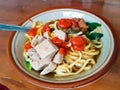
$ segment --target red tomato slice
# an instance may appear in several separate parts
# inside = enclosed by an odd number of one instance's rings
[[[70,20],[68,19],[60,19],[57,24],[60,28],[67,29],[67,28],[71,27],[72,24]]]
[[[29,36],[35,36],[38,29],[37,28],[33,28],[29,30],[28,33]]]
[[[61,47],[66,48],[68,48],[67,43],[68,42],[63,42]]]
[[[68,48],[64,48],[65,50],[64,56],[65,55],[69,54],[68,53]]]
[[[62,54],[60,55],[65,54],[65,49],[64,48],[60,48],[59,50],[59,54]]]
[[[80,51],[84,50],[85,44],[86,46],[87,41],[84,37],[80,36],[75,36],[77,37],[73,37],[70,41],[72,44],[72,48],[75,50]]]
[[[42,31],[43,29],[43,33],[47,32],[45,31],[51,32],[50,27],[48,24],[46,24],[44,25]]]
[[[25,50],[26,52],[33,47],[30,45],[32,44],[28,43],[26,44],[25,45]]]
[[[86,45],[76,46],[78,45],[73,45],[72,48],[77,51],[83,51],[85,46]]]
[[[87,41],[84,37],[80,36],[75,36],[77,37],[74,37],[70,40],[73,46],[74,45],[82,45],[86,44]]]
[[[55,37],[51,39],[52,43],[54,43],[56,46],[61,47],[61,46],[63,42],[62,40],[57,37]]]
[[[79,27],[78,22],[76,20],[72,19],[70,19],[71,22],[74,27]]]
[[[63,55],[61,54],[66,55],[68,53],[68,49],[66,48],[60,48],[59,51],[60,54]]]

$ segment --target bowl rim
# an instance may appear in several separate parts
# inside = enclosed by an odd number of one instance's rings
[[[105,74],[110,68],[115,61],[118,55],[118,45],[119,47],[117,40],[118,42],[117,34],[116,36],[115,30],[111,23],[105,18],[102,16],[97,15],[97,14],[87,10],[83,9],[67,8],[57,8],[53,9],[49,9],[42,11],[39,12],[34,15],[33,15],[25,20],[25,21],[31,18],[32,17],[33,17],[38,14],[42,13],[46,11],[60,9],[71,9],[80,10],[91,13],[92,14],[93,14],[98,17],[106,23],[109,27],[112,33],[114,41],[114,48],[112,56],[111,55],[109,62],[105,65],[106,66],[101,69],[103,70],[101,70],[93,75],[93,76],[87,78],[83,80],[70,83],[64,84],[63,86],[63,83],[50,83],[38,80],[33,78],[25,73],[23,73],[23,71],[19,69],[19,68],[14,61],[12,55],[11,50],[12,40],[16,32],[14,32],[11,34],[11,38],[10,38],[8,47],[8,51],[10,58],[10,60],[9,60],[12,65],[17,72],[19,73],[20,77],[24,77],[24,79],[31,83],[40,87],[52,89],[55,88],[68,88],[66,89],[71,88],[80,87],[88,84],[94,81],[95,81]],[[22,21],[21,26],[23,23]]]

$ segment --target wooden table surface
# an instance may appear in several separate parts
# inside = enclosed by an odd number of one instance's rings
[[[57,8],[66,7],[80,9],[85,9],[94,13],[98,15],[103,16],[113,24],[114,29],[117,34],[117,35],[120,40],[120,0],[0,0],[0,23],[4,23],[20,25],[20,24],[31,16],[41,11],[46,10],[50,8]],[[8,52],[8,46],[12,32],[4,31],[0,31],[0,73],[0,83],[8,87],[9,89],[14,90],[47,90],[42,88],[41,88],[30,83],[26,81],[18,75],[17,74],[9,61],[10,60]],[[77,90],[120,90],[120,53],[118,52],[119,54],[115,62],[112,67],[102,78],[95,82],[89,85],[83,87],[79,89],[74,89]]]

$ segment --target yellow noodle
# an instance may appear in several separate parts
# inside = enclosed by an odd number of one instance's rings
[[[82,53],[82,59],[94,58],[93,57],[95,56],[90,55],[92,56],[88,55]]]
[[[27,41],[31,42],[33,37],[28,35],[29,34],[25,34],[25,35],[27,39]]]
[[[67,53],[74,56],[79,56],[79,53],[70,51]]]
[[[37,36],[38,35],[42,36],[42,27],[40,28],[38,28],[37,32]]]
[[[92,56],[100,54],[99,53],[98,49],[97,51],[92,52],[88,52],[82,51],[83,54],[92,55]]]
[[[90,70],[92,67],[93,66],[89,65],[85,67],[84,70]]]
[[[78,36],[84,33],[81,31],[80,32],[73,34],[69,34],[70,37],[73,37]]]
[[[78,61],[75,65],[76,66],[80,68],[81,68],[83,64],[84,64],[86,60],[82,59]]]
[[[58,74],[55,74],[55,76],[66,76],[78,74],[83,71],[87,64],[89,63],[90,59],[87,59],[83,65],[77,72],[73,73],[74,72],[68,73],[64,73],[62,72]]]
[[[74,60],[70,58],[65,56],[64,60],[69,64],[74,62]]]
[[[44,25],[45,25],[45,23],[38,21],[36,22],[34,22],[32,27],[35,28],[39,28]]]
[[[80,61],[82,56],[80,52],[78,52],[79,54],[79,58],[73,63],[69,66],[69,68],[73,67],[78,61]]]
[[[79,63],[77,63],[74,65],[78,68],[81,68],[83,64],[78,62]]]
[[[75,75],[75,73],[58,73],[60,74],[56,74],[53,76],[61,77],[62,76],[66,76]]]
[[[103,47],[103,43],[101,41],[95,40],[94,39],[93,43],[96,48],[102,48]]]
[[[84,49],[84,50],[88,50],[92,45],[92,43],[89,43]]]
[[[54,24],[54,29],[57,30],[58,30],[57,25],[56,25],[58,21],[55,21]]]
[[[94,59],[92,57],[90,60],[90,64],[94,65],[96,63]]]
[[[76,59],[74,60],[78,59],[78,57],[70,55],[66,55],[66,57],[73,59]]]
[[[83,71],[87,64],[89,63],[90,59],[87,59],[83,65],[75,74],[78,74]]]
[[[50,26],[49,24],[50,28],[54,28],[54,24],[50,24]]]

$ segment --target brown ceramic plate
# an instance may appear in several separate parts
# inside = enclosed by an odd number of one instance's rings
[[[64,77],[56,78],[58,77],[48,76],[40,76],[39,73],[33,70],[32,71],[28,71],[24,60],[23,54],[24,44],[26,39],[25,37],[25,33],[27,32],[15,32],[12,38],[10,45],[10,54],[12,58],[12,63],[14,63],[16,67],[15,67],[18,72],[19,72],[22,78],[23,75],[26,79],[28,81],[36,85],[51,89],[52,88],[72,88],[85,85],[93,81],[94,81],[105,74],[108,71],[112,64],[116,56],[115,53],[117,49],[116,45],[116,40],[112,31],[112,27],[106,22],[102,19],[94,14],[91,13],[86,11],[74,9],[53,9],[55,10],[51,10],[44,12],[40,13],[30,18],[21,25],[23,26],[27,26],[31,27],[33,23],[30,21],[37,21],[39,20],[45,22],[56,19],[65,18],[75,18],[73,17],[83,18],[86,20],[84,21],[93,22],[97,22],[101,24],[102,24],[102,28],[104,36],[103,36],[102,40],[104,44],[102,51],[98,59],[98,61],[92,69],[88,71],[80,73],[80,74],[72,76]]]

